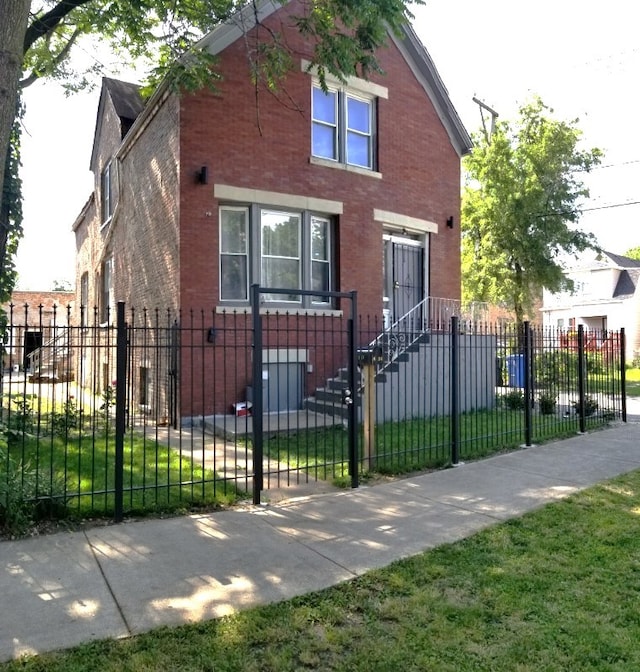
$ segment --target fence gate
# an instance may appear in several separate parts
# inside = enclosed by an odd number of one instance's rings
[[[253,502],[259,504],[261,490],[318,480],[339,481],[348,479],[352,488],[358,485],[357,445],[356,312],[356,293],[297,291],[295,308],[270,307],[264,302],[266,295],[273,305],[286,306],[286,301],[291,301],[291,290],[282,290],[252,285],[253,346],[252,351],[252,386],[248,397],[251,403],[253,450]]]

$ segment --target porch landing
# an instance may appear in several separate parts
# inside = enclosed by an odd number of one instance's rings
[[[305,430],[339,426],[343,425],[342,419],[325,414],[312,412],[308,410],[302,410],[278,413],[263,414],[263,430],[265,434],[294,433]],[[251,436],[253,432],[253,416],[212,415],[200,419],[199,423],[194,422],[194,425],[202,427],[206,433],[210,433],[218,437],[231,441]]]

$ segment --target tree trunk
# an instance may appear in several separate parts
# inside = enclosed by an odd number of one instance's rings
[[[18,86],[22,71],[23,57],[23,48],[30,6],[30,0],[2,0],[2,8],[0,12],[0,185],[4,185],[5,172],[12,127],[17,111]],[[3,244],[0,260],[0,276],[5,272],[5,248]],[[0,212],[4,212],[3,203],[3,195],[0,190]],[[0,234],[0,238],[5,241],[8,232],[3,230]]]

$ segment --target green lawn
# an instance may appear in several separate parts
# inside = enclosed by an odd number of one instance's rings
[[[628,369],[626,372],[626,391],[628,396],[634,396],[632,397],[640,396],[640,369]]]
[[[427,469],[441,468],[451,463],[451,417],[420,418],[375,426],[375,460],[372,466],[363,458],[360,469],[365,473],[372,471],[387,474],[398,474]],[[348,482],[348,433],[342,426],[287,433],[273,434],[264,441],[263,448],[266,455],[293,468],[305,469],[315,478],[343,483]],[[471,460],[518,447],[525,442],[525,411],[497,408],[461,414],[459,420],[459,459]],[[578,431],[578,417],[574,414],[567,417],[558,412],[548,416],[534,411],[532,415],[532,442],[539,443],[572,435]],[[587,428],[592,429],[609,421],[603,410],[599,410],[587,419]],[[360,427],[360,453],[364,456],[365,437]]]
[[[640,669],[640,613],[636,604],[640,586],[640,471],[608,482],[468,538],[366,574],[350,582],[286,602],[248,610],[223,619],[172,629],[165,628],[123,641],[104,641],[1,666],[2,671],[91,672],[170,670],[232,672],[284,672],[302,670],[393,672],[400,670],[451,672],[628,671]]]
[[[115,435],[111,429],[89,432],[65,431],[63,435],[51,434],[39,437],[30,434],[20,434],[8,443],[9,460],[2,460],[1,471],[6,471],[8,463],[14,471],[25,471],[20,480],[26,499],[52,500],[54,504],[66,507],[65,511],[55,506],[55,516],[74,515],[80,517],[100,515],[109,516],[114,513]],[[238,494],[234,483],[225,480],[179,453],[134,432],[127,432],[124,443],[124,511],[133,514],[173,510],[195,506],[229,504],[237,499]]]

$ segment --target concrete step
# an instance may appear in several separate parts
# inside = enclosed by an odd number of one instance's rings
[[[323,401],[342,404],[342,394],[343,390],[339,389],[327,388],[317,388],[315,391],[315,399],[319,401]]]
[[[333,403],[316,399],[315,397],[309,397],[303,401],[303,407],[308,410],[338,418],[346,419],[348,416],[348,410],[347,406],[341,403]]]

